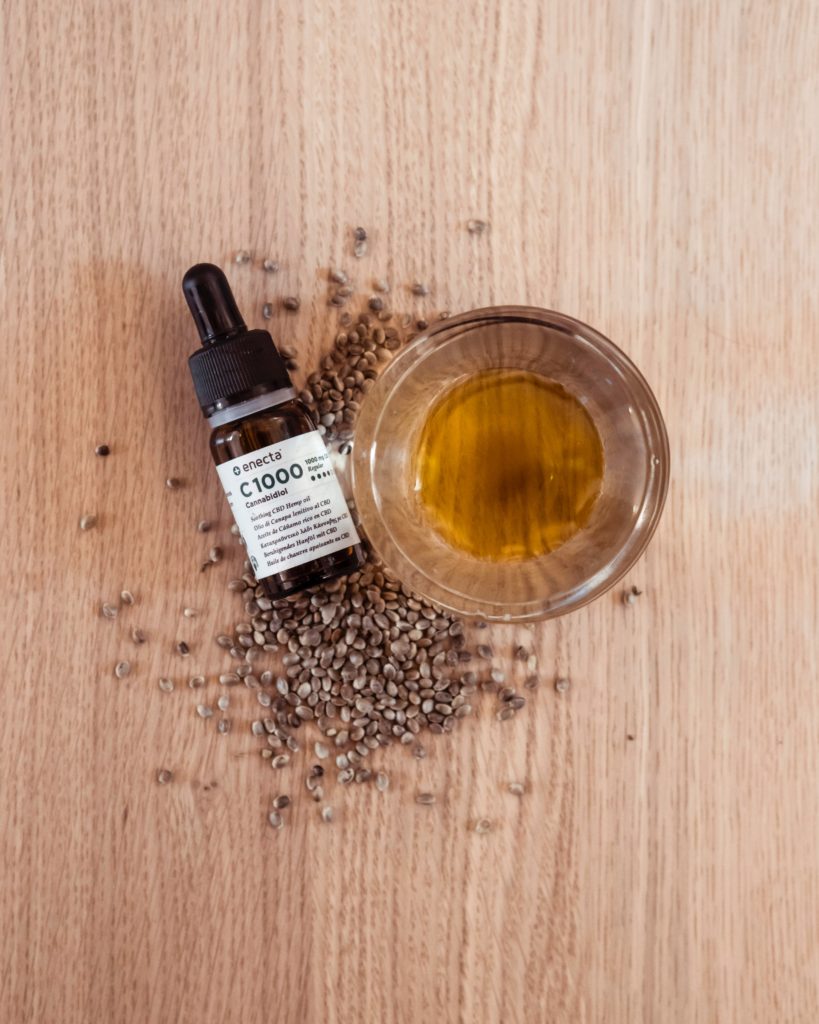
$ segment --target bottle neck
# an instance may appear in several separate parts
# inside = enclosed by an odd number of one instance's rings
[[[291,400],[296,397],[295,388],[288,387],[262,394],[222,409],[217,410],[206,419],[212,429],[228,423],[243,419],[250,415]]]

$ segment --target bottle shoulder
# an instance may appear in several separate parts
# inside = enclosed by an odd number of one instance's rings
[[[316,426],[309,409],[300,399],[294,398],[288,401],[252,414],[240,420],[223,424],[211,431],[210,446],[214,461],[218,464],[248,453],[315,430]]]

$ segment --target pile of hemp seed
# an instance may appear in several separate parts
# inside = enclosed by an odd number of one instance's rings
[[[485,643],[470,649],[463,620],[413,593],[371,555],[362,570],[290,598],[271,600],[256,582],[246,561],[243,576],[229,582],[229,589],[242,595],[245,613],[232,632],[215,638],[237,662],[234,671],[219,675],[221,686],[243,685],[255,691],[260,710],[249,726],[260,741],[260,755],[276,770],[285,768],[303,745],[302,735],[317,729],[318,739],[306,741],[310,764],[304,779],[305,790],[321,807],[322,820],[331,821],[335,812],[325,798],[329,785],[372,784],[382,791],[389,787],[388,774],[369,767],[375,750],[393,744],[406,745],[417,760],[425,758],[424,734],[450,734],[472,711],[477,689],[497,691],[497,716],[503,721],[516,715],[527,699],[506,683],[506,672],[493,662],[493,650]],[[395,317],[383,301],[373,301],[356,317],[343,312],[332,349],[323,359],[319,370],[309,375],[300,397],[315,413],[320,432],[343,454],[348,454],[359,404],[383,367],[426,321]],[[528,688],[537,686],[537,657],[519,645],[513,656],[526,662]],[[269,815],[271,826],[282,827],[291,797],[284,793],[275,798]],[[328,278],[346,292],[348,277],[343,271],[332,270]],[[257,670],[270,657],[280,658],[280,675],[269,668]],[[435,794],[420,792],[415,797],[420,804],[435,804]],[[427,287],[416,282],[411,289],[425,295]],[[513,793],[524,792],[522,784],[511,783]]]
[[[374,764],[378,749],[398,743],[419,760],[426,757],[425,734],[451,734],[472,713],[478,690],[494,693],[498,720],[510,720],[526,705],[526,698],[507,682],[507,673],[488,643],[478,641],[486,622],[468,623],[412,592],[371,555],[362,570],[289,598],[271,600],[257,583],[245,559],[242,574],[228,583],[228,589],[241,598],[243,609],[231,632],[214,638],[235,662],[230,670],[217,673],[221,695],[212,703],[203,698],[209,682],[204,675],[190,676],[186,685],[196,693],[195,712],[224,736],[232,731],[230,688],[240,687],[253,691],[258,709],[246,725],[258,740],[260,757],[283,780],[267,814],[270,827],[281,829],[295,797],[285,791],[285,780],[292,783],[291,756],[304,748],[309,764],[302,781],[308,797],[318,804],[321,821],[333,822],[335,786],[372,785],[381,792],[389,789],[389,776]],[[390,283],[376,277],[364,311],[355,316],[347,306],[356,304],[350,276],[342,269],[328,271],[328,304],[339,309],[338,328],[332,347],[315,372],[309,374],[299,397],[313,410],[319,431],[343,456],[350,453],[358,407],[380,371],[401,347],[429,326],[428,319],[395,314],[389,302]],[[525,666],[525,690],[538,687],[537,656],[520,643],[510,650],[508,660]],[[135,603],[131,591],[122,591],[119,603],[104,602],[99,609],[103,618],[115,619],[120,608]],[[367,231],[354,229],[352,255],[358,260],[367,253]],[[427,297],[431,289],[418,280],[406,288],[415,298]],[[485,221],[471,220],[466,225],[469,234],[479,237],[489,228]],[[222,547],[212,546],[202,571],[223,559]],[[113,668],[117,680],[129,676],[132,664],[125,658]],[[173,771],[164,767],[156,771],[156,781],[163,786],[173,782]],[[298,296],[283,296],[282,307],[292,313],[301,308]],[[279,262],[266,256],[259,264],[266,274],[277,274]],[[483,817],[469,825],[479,834],[491,831],[492,821]],[[80,520],[81,530],[95,529],[98,517],[88,512]],[[423,806],[436,803],[435,793],[417,792],[414,799]],[[279,346],[291,370],[298,369],[294,350]],[[526,793],[526,783],[511,781],[506,788],[517,797]],[[158,688],[165,694],[176,689],[171,677],[161,677]],[[236,264],[252,263],[251,253],[241,249],[233,258]],[[138,627],[131,628],[131,639],[137,646],[148,639]],[[183,658],[189,654],[188,644],[178,641],[175,652]],[[559,677],[554,688],[564,695],[570,681]],[[196,526],[200,533],[210,532],[211,522],[202,519]],[[107,458],[111,446],[100,444],[94,454]],[[165,485],[173,491],[182,483],[170,476]],[[274,304],[267,301],[261,315],[268,320]],[[186,618],[199,614],[194,608],[185,608]],[[235,525],[230,531],[241,545]]]

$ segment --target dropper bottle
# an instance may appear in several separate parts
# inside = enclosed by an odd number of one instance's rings
[[[182,288],[203,345],[188,358],[199,404],[212,429],[210,449],[256,578],[268,597],[277,599],[355,571],[364,563],[362,546],[326,447],[306,405],[297,396],[283,360],[266,330],[248,330],[239,312],[224,272],[213,264],[199,264],[186,271]]]

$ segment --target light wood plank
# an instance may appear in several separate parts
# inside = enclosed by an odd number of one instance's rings
[[[592,3],[352,1],[265,4],[5,1],[0,59],[0,284],[4,381],[2,392],[3,725],[0,729],[0,1018],[7,1022],[144,1021],[418,1022],[815,1022],[819,1000],[817,822],[817,289],[817,4],[649,0]],[[547,679],[568,672],[573,690],[561,698],[546,684],[520,719],[503,729],[487,712],[419,765],[397,750],[382,759],[394,780],[389,794],[348,793],[330,829],[303,803],[281,835],[263,824],[273,787],[243,730],[220,739],[193,715],[189,690],[163,696],[155,686],[184,627],[195,651],[176,679],[219,663],[211,639],[237,612],[223,585],[235,566],[196,572],[205,542],[192,527],[204,515],[229,525],[184,361],[195,343],[178,284],[186,266],[205,257],[224,263],[241,246],[282,261],[275,283],[254,268],[231,268],[238,297],[256,324],[263,299],[298,292],[304,303],[297,317],[277,312],[272,329],[314,363],[334,334],[324,275],[329,264],[350,265],[349,230],[360,222],[373,237],[357,276],[385,275],[400,289],[421,276],[433,284],[430,308],[459,310],[502,301],[547,305],[590,321],[626,348],[656,389],[673,441],[674,479],[663,524],[632,578],[646,593],[631,610],[613,596],[533,633]],[[136,621],[151,634],[126,684],[110,675]],[[139,603],[113,625],[95,618],[97,603],[128,585]],[[498,831],[481,838],[465,827],[477,813],[498,819]],[[412,804],[418,785],[447,795],[433,810]],[[509,778],[527,779],[531,791],[520,801],[502,791]],[[82,534],[75,525],[84,510],[100,514],[99,529]],[[464,230],[474,215],[492,222],[480,240]],[[205,609],[190,629],[179,614],[186,603]],[[173,767],[174,785],[156,786],[157,767]],[[91,454],[101,439],[115,449],[107,461]],[[166,475],[185,478],[184,491],[166,492]],[[512,644],[517,633],[497,630],[495,644]]]

